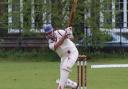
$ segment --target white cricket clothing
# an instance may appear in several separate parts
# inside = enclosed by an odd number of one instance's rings
[[[71,52],[72,53],[68,54],[68,56],[61,57],[60,70],[60,79],[59,86],[61,86],[61,89],[64,89],[64,86],[69,76],[69,74],[76,61],[78,57],[78,51],[76,50],[70,50]],[[75,85],[74,87],[76,87]],[[59,89],[59,88],[58,87],[58,89]]]
[[[71,88],[75,89],[77,87],[77,83],[76,82],[69,79],[67,79],[66,84],[63,86],[67,88]],[[59,84],[60,82],[59,78],[58,80],[57,78],[56,83]]]
[[[55,33],[54,34],[57,39],[58,40],[54,41],[50,39],[49,39],[48,43],[49,41],[49,48],[56,52],[59,56],[60,57],[66,56],[68,51],[71,50],[75,50],[73,51],[77,50],[77,49],[74,43],[69,39],[68,38],[64,40],[63,44],[59,46],[55,51],[54,47],[55,43],[59,41],[59,38],[60,40],[65,33],[65,31],[63,30],[57,30],[53,32]]]
[[[69,27],[65,29],[65,31],[68,36],[68,38],[73,38],[73,34],[72,29],[73,28]]]
[[[62,37],[63,36],[64,36],[66,32],[63,30],[57,30],[53,32],[54,36],[55,36],[55,40],[49,39],[49,48],[56,52],[61,59],[60,68],[60,79],[58,87],[58,89],[64,89],[65,84],[66,86],[66,81],[68,81],[69,74],[71,70],[71,69],[75,63],[78,57],[78,53],[79,54],[77,49],[75,45],[69,38],[65,39],[63,43],[55,50],[54,46],[56,42],[58,42]],[[76,87],[76,84],[71,85],[75,87]]]

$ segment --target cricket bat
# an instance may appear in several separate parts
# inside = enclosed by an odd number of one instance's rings
[[[68,27],[72,26],[73,24],[74,17],[76,12],[77,2],[79,0],[72,0],[72,5],[70,14],[68,22]]]

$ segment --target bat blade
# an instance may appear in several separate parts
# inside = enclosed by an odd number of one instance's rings
[[[73,24],[74,17],[76,12],[77,4],[78,0],[72,0],[72,6],[69,18],[68,23],[68,27],[72,26]]]

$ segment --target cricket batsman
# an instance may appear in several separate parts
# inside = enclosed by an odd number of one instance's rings
[[[68,78],[72,68],[76,61],[78,57],[78,53],[79,54],[77,49],[75,45],[71,40],[72,38],[73,40],[72,27],[68,27],[64,30],[60,29],[61,30],[54,30],[54,29],[51,24],[46,24],[44,27],[45,35],[46,33],[46,38],[48,39],[49,47],[49,48],[57,53],[60,58],[60,76],[59,80],[55,81],[58,83],[58,88],[56,89],[65,89],[63,88],[67,87],[71,89],[76,89],[77,87],[77,83],[69,79]]]

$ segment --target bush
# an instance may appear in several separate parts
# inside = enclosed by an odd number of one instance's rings
[[[29,51],[31,50],[0,50],[0,60],[16,61],[57,61],[57,59],[59,59],[57,55],[53,52],[48,49],[42,50],[38,50],[32,49],[34,50]]]

